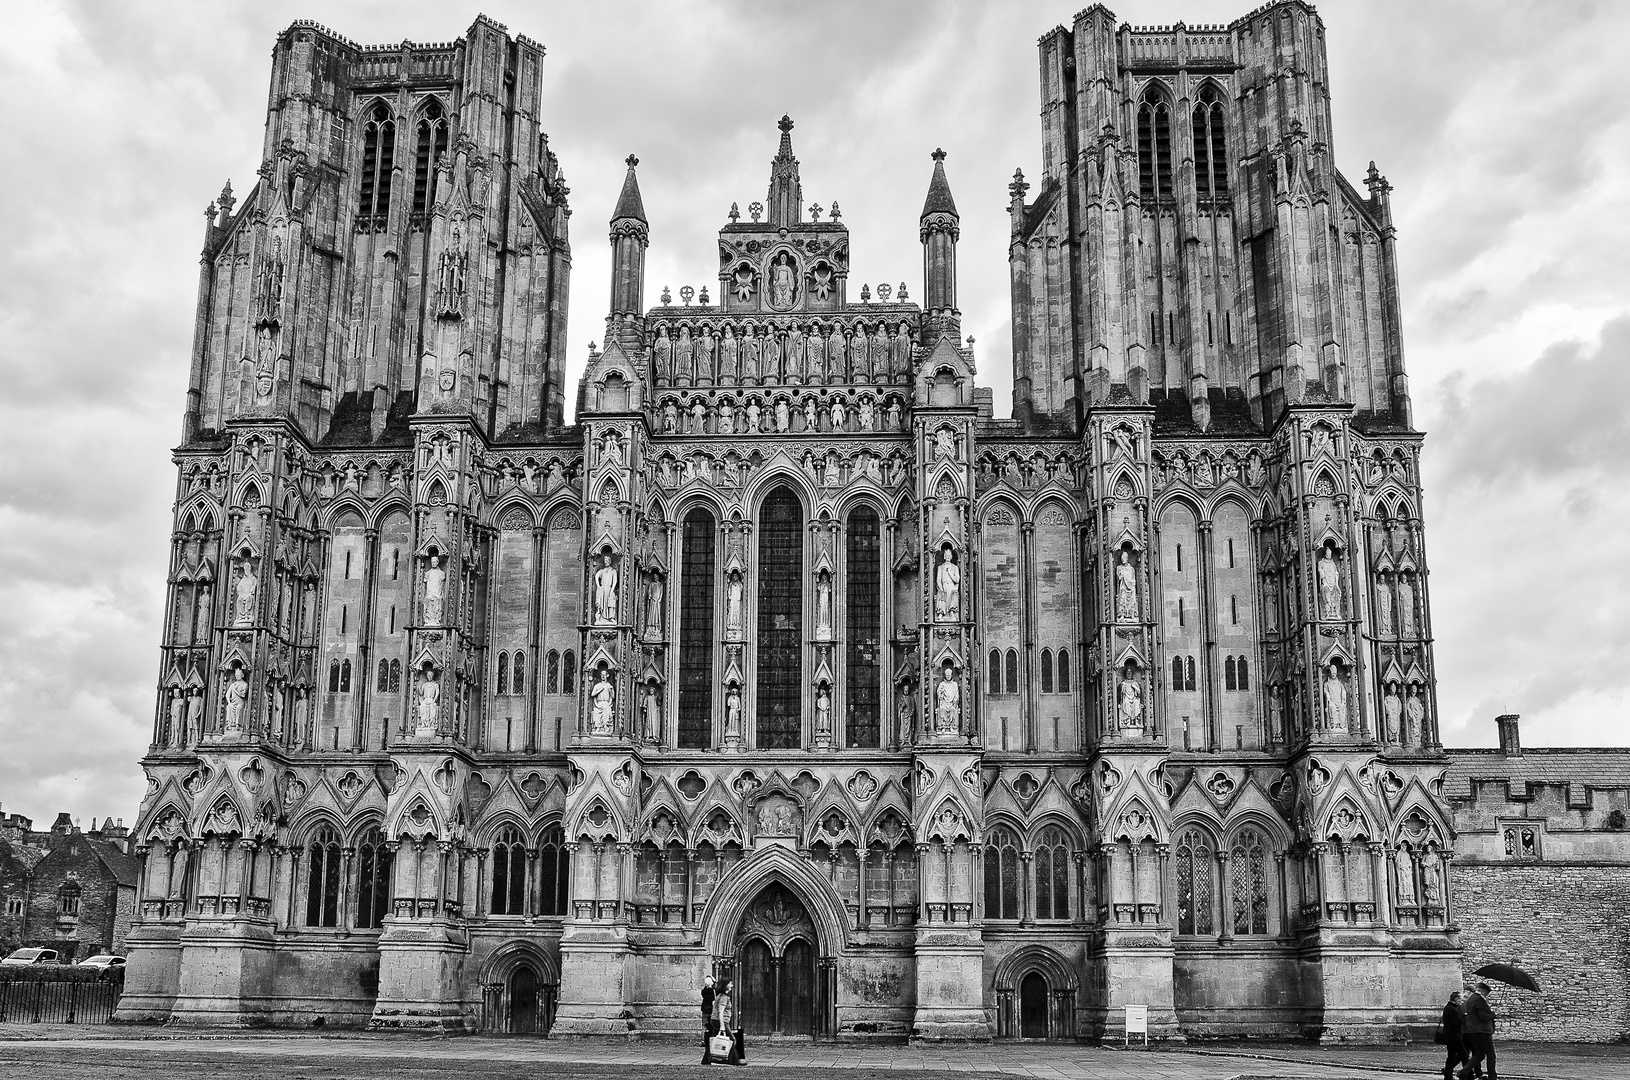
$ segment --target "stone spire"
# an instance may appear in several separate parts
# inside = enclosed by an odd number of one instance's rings
[[[930,185],[921,215],[921,219],[926,219],[935,214],[947,214],[953,219],[960,219],[950,190],[943,163],[947,155],[943,149],[936,149],[932,155],[935,164]]]
[[[801,223],[802,205],[801,184],[798,159],[793,155],[790,132],[794,125],[789,116],[784,115],[779,122],[781,137],[777,154],[773,160],[767,203],[769,224],[776,227]]]
[[[937,149],[933,152],[934,169],[920,220],[920,239],[923,246],[924,268],[924,308],[937,324],[955,333],[958,325],[956,306],[956,244],[959,237],[959,218],[944,169],[945,150]]]
[[[612,272],[610,312],[613,319],[629,316],[638,317],[643,311],[644,262],[649,232],[636,175],[637,157],[631,155],[625,160],[628,168],[624,184],[610,223],[610,241],[612,248]]]

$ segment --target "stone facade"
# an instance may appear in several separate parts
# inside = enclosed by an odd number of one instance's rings
[[[1129,1004],[1149,1005],[1153,1033],[1385,1035],[1427,1026],[1460,972],[1451,914],[1418,463],[1402,361],[1388,184],[1372,169],[1362,195],[1335,170],[1321,22],[1294,0],[1216,28],[1130,29],[1097,5],[1041,39],[1045,175],[1011,187],[1015,417],[995,419],[956,305],[959,214],[937,151],[920,220],[922,290],[856,283],[840,205],[807,205],[785,117],[765,199],[733,207],[718,233],[718,280],[645,306],[646,221],[633,157],[610,220],[613,269],[606,332],[562,418],[568,192],[541,130],[541,48],[482,18],[453,44],[363,49],[305,22],[278,37],[261,179],[239,205],[228,190],[209,210],[176,507],[168,616],[138,839],[146,875],[122,1015],[220,1023],[300,1022],[692,1036],[701,974],[735,972],[752,1032],[961,1039],[1114,1036]]]
[[[84,833],[65,812],[58,815],[50,830],[35,831],[29,818],[13,813],[0,818],[0,956],[20,947],[54,948],[66,963],[101,953],[122,953],[134,916],[139,864],[126,849],[128,830],[110,819]]]

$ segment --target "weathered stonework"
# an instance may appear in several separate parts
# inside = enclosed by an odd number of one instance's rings
[[[937,151],[920,222],[922,290],[852,284],[850,237],[837,204],[806,206],[786,117],[767,192],[719,229],[717,283],[645,306],[646,221],[633,157],[610,223],[613,269],[606,332],[562,418],[568,190],[539,130],[541,49],[483,19],[452,45],[361,49],[305,22],[278,38],[261,182],[210,209],[176,516],[170,607],[138,842],[146,871],[123,1014],[224,1023],[335,1023],[694,1037],[701,974],[734,973],[752,1032],[928,1039],[1115,1036],[1130,1004],[1148,1005],[1156,1037],[1214,1033],[1383,1037],[1426,1027],[1457,977],[1417,465],[1399,337],[1388,185],[1372,171],[1362,197],[1333,168],[1321,25],[1308,5],[1286,0],[1220,29],[1131,30],[1096,5],[1041,40],[1046,171],[1033,202],[1021,176],[1011,188],[1016,417],[994,419],[956,308],[957,209]]]

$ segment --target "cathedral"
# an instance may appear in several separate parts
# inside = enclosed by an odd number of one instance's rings
[[[207,210],[145,798],[131,841],[142,866],[121,1019],[695,1038],[702,976],[733,977],[753,1036],[943,1040],[1119,1038],[1141,1006],[1153,1036],[1393,1037],[1428,1030],[1460,971],[1443,748],[1438,737],[1416,431],[1403,360],[1390,187],[1373,165],[1357,187],[1336,169],[1323,23],[1303,0],[1277,0],[1225,26],[1129,27],[1097,3],[1039,39],[1043,169],[1009,186],[1013,417],[996,417],[959,321],[954,161],[923,145],[922,281],[870,284],[838,205],[805,204],[790,119],[782,117],[765,195],[732,205],[717,232],[717,281],[649,296],[644,263],[651,237],[634,156],[609,213],[612,269],[604,333],[566,405],[569,188],[543,128],[542,46],[483,17],[451,44],[363,47],[306,21],[277,37],[258,181]]]

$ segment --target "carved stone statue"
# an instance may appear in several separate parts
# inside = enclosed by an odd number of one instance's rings
[[[696,350],[697,384],[706,383],[715,381],[715,360],[717,343],[710,331],[704,327]]]
[[[946,460],[955,457],[955,439],[954,432],[948,427],[942,427],[935,432],[935,460]]]
[[[727,587],[726,628],[739,634],[743,630],[744,618],[744,585],[740,571],[732,570]]]
[[[204,696],[201,690],[195,689],[188,695],[186,723],[181,733],[182,746],[191,746],[203,737],[202,717]]]
[[[624,459],[621,442],[616,433],[608,431],[603,438],[601,448],[601,466],[612,466],[621,467],[624,463]]]
[[[655,743],[660,742],[662,733],[662,717],[656,682],[653,680],[646,685],[643,706],[645,737],[648,742]]]
[[[726,397],[719,402],[718,410],[717,433],[727,435],[734,434],[736,430],[736,419],[734,402],[730,398]]]
[[[1320,609],[1322,617],[1327,620],[1339,620],[1342,616],[1340,578],[1339,569],[1328,545],[1322,550],[1317,566],[1317,577],[1320,600]]]
[[[419,685],[417,708],[417,735],[432,735],[438,730],[439,720],[439,701],[441,693],[437,671],[427,668]]]
[[[1415,687],[1411,686],[1408,691],[1408,696],[1404,706],[1405,715],[1407,720],[1407,731],[1403,734],[1408,746],[1426,746],[1425,717],[1425,707]]]
[[[742,705],[740,691],[733,683],[727,692],[726,699],[726,739],[739,740],[741,733],[741,719]]]
[[[871,382],[872,374],[869,355],[867,335],[864,326],[857,325],[854,332],[851,345],[853,375],[856,382]]]
[[[761,345],[759,336],[750,326],[744,333],[741,345],[741,376],[744,383],[748,380],[758,380],[760,376],[760,363]]]
[[[831,735],[832,727],[831,696],[827,685],[823,682],[818,690],[816,700],[816,720],[815,727],[818,739],[823,735],[829,740]]]
[[[774,405],[775,430],[779,433],[789,432],[791,423],[789,406],[786,398],[777,398]]]
[[[824,570],[818,575],[816,586],[816,638],[829,641],[833,634],[832,586],[830,574]]]
[[[1398,614],[1402,635],[1406,637],[1413,637],[1416,633],[1415,602],[1415,588],[1409,574],[1401,574],[1397,582]]]
[[[424,594],[423,601],[425,622],[429,625],[440,625],[443,618],[443,602],[446,573],[440,566],[444,560],[441,556],[432,556],[424,573]]]
[[[602,670],[590,693],[592,703],[590,717],[590,734],[600,736],[613,734],[614,725],[615,688],[607,671]]]
[[[830,408],[830,415],[831,431],[836,432],[846,431],[847,421],[846,404],[841,397],[833,398]]]
[[[232,679],[228,683],[225,693],[225,702],[223,727],[225,732],[232,733],[241,731],[243,727],[243,714],[249,690],[249,686],[242,667],[234,667]]]
[[[681,380],[690,381],[694,375],[693,358],[694,348],[688,327],[682,327],[675,353],[675,366],[674,373],[676,378]]]
[[[1376,627],[1378,636],[1389,637],[1394,634],[1393,596],[1389,580],[1383,575],[1376,583]]]
[[[958,731],[960,720],[960,686],[956,678],[954,667],[948,662],[943,668],[941,681],[935,686],[935,732],[940,735],[954,734]]]
[[[935,569],[935,589],[934,604],[936,620],[942,622],[956,622],[960,617],[960,569],[955,561],[951,545],[942,546],[941,560]]]
[[[657,377],[662,380],[672,379],[673,373],[673,345],[667,331],[667,326],[660,327],[657,338],[653,346],[654,361]]]
[[[1129,671],[1118,685],[1117,702],[1120,729],[1124,732],[1141,732],[1144,726],[1142,689],[1134,675]]]
[[[646,605],[645,636],[649,639],[660,639],[663,635],[663,581],[659,575],[653,574],[648,579],[646,590]]]
[[[1397,881],[1397,902],[1400,907],[1412,907],[1418,904],[1413,860],[1407,848],[1400,846],[1394,852],[1394,864]]]
[[[898,738],[898,745],[903,748],[912,745],[915,729],[915,700],[910,686],[901,686],[899,693],[899,702],[897,710]]]
[[[679,414],[677,406],[672,401],[664,405],[662,414],[663,418],[662,424],[663,432],[667,434],[677,434],[679,429]]]
[[[795,271],[788,255],[784,253],[777,258],[771,269],[771,294],[772,306],[778,309],[790,308],[794,300],[795,286]]]
[[[1443,907],[1443,894],[1441,861],[1432,851],[1425,851],[1421,860],[1422,890],[1426,907]]]
[[[756,399],[749,401],[746,410],[748,433],[758,433],[761,429],[762,412],[760,406]]]
[[[234,626],[242,627],[253,625],[259,581],[251,564],[245,561],[235,586]]]
[[[1340,679],[1335,664],[1326,666],[1322,692],[1326,713],[1328,730],[1336,734],[1346,734],[1349,729],[1348,712],[1345,687]]]
[[[1389,744],[1396,745],[1400,743],[1402,728],[1401,728],[1403,704],[1398,694],[1396,686],[1389,684],[1386,689],[1383,700],[1384,741]]]
[[[1115,567],[1115,617],[1117,622],[1138,622],[1142,618],[1137,586],[1136,568],[1131,564],[1129,552],[1122,549]]]
[[[602,556],[600,568],[595,571],[593,579],[594,585],[593,601],[594,611],[594,622],[599,625],[607,625],[616,623],[617,603],[618,571],[609,555]]]
[[[874,431],[875,412],[873,404],[869,397],[862,397],[858,405],[858,422],[860,431]]]

